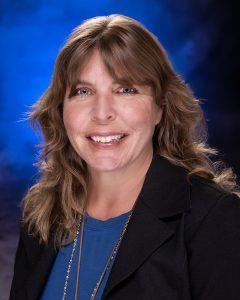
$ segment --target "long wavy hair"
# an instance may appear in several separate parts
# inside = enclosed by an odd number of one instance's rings
[[[207,145],[207,129],[203,111],[200,105],[200,101],[194,96],[192,90],[175,71],[163,47],[156,37],[139,22],[129,17],[117,14],[112,15],[96,17],[85,21],[73,31],[57,57],[51,83],[43,95],[33,106],[29,118],[33,125],[38,126],[43,134],[44,140],[38,165],[40,172],[40,178],[28,191],[22,201],[23,210],[21,221],[27,226],[29,233],[39,238],[40,242],[48,244],[54,227],[54,247],[60,247],[72,241],[75,237],[79,215],[83,213],[83,209],[87,198],[89,178],[86,162],[79,157],[69,142],[63,122],[63,101],[67,87],[73,88],[76,83],[77,76],[94,49],[98,49],[111,76],[117,80],[123,78],[130,84],[147,84],[152,86],[156,103],[161,107],[163,112],[161,121],[156,127],[152,138],[154,154],[162,155],[175,164],[184,167],[188,172],[188,178],[195,174],[215,182],[225,190],[239,194],[237,188],[236,177],[232,169],[222,166],[219,162],[215,162],[210,158],[218,152]]]

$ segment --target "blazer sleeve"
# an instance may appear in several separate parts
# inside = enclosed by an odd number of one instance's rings
[[[207,214],[198,222],[197,226],[188,241],[188,257],[190,281],[191,292],[193,300],[235,300],[240,299],[240,198],[233,194],[225,194],[219,198]]]
[[[23,234],[21,226],[20,227],[20,233],[16,252],[15,256],[14,267],[14,271],[11,285],[10,294],[9,300],[21,299],[17,295],[19,291],[21,291],[25,281],[28,267],[28,264],[27,257],[23,241]]]

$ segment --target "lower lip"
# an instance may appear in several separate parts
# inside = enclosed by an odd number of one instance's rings
[[[90,142],[90,144],[93,146],[98,149],[102,149],[107,150],[113,149],[119,146],[124,143],[124,142],[128,136],[124,136],[123,138],[118,141],[113,141],[106,143],[96,142],[89,138],[86,139]]]

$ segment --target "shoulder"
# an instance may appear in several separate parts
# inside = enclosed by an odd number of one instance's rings
[[[235,194],[224,190],[217,184],[212,181],[203,178],[199,176],[193,176],[191,180],[190,189],[190,195],[191,207],[188,211],[185,216],[185,229],[189,232],[194,233],[201,224],[207,223],[209,219],[212,219],[211,225],[217,227],[219,222],[224,223],[229,223],[225,226],[232,226],[232,229],[238,229],[234,226],[240,225],[240,198]]]
[[[201,178],[195,178],[191,186],[191,209],[186,213],[184,239],[188,261],[188,266],[190,274],[191,292],[194,299],[237,299],[240,292],[239,279],[240,271],[240,255],[239,251],[240,245],[240,200],[238,196],[222,189],[217,184]]]

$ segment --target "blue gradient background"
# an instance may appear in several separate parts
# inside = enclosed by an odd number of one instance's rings
[[[239,163],[239,122],[239,57],[237,43],[240,33],[236,31],[237,25],[237,11],[232,1],[156,1],[152,0],[138,1],[105,1],[9,1],[3,0],[0,4],[0,31],[1,41],[0,54],[1,58],[0,69],[0,173],[0,202],[1,206],[0,217],[0,264],[4,263],[5,269],[1,271],[0,284],[3,293],[0,298],[7,299],[12,273],[13,258],[15,253],[18,234],[18,220],[20,212],[18,205],[26,189],[33,183],[37,176],[37,170],[32,165],[36,161],[37,151],[34,145],[40,142],[40,136],[32,131],[28,122],[24,121],[25,113],[29,108],[41,95],[49,84],[55,59],[59,50],[72,30],[84,20],[95,16],[116,13],[125,14],[138,20],[157,36],[167,51],[175,68],[192,88],[197,98],[204,101],[203,108],[207,117],[209,128],[209,143],[220,150],[221,158],[231,165],[238,174],[240,170]]]

